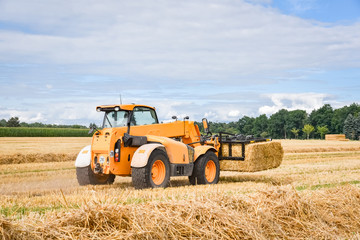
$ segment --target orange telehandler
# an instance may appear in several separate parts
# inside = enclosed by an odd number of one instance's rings
[[[114,182],[115,176],[131,176],[133,185],[136,189],[147,188],[166,187],[170,184],[170,176],[188,176],[191,184],[215,184],[219,181],[220,167],[219,160],[244,160],[245,147],[241,157],[232,157],[231,150],[227,157],[221,155],[221,145],[226,140],[228,144],[233,141],[217,135],[212,136],[206,119],[202,119],[206,135],[201,135],[198,127],[193,121],[189,121],[187,116],[182,122],[177,120],[170,123],[159,123],[155,109],[149,106],[131,104],[133,105],[103,105],[96,108],[97,112],[104,112],[103,126],[102,130],[91,129],[89,133],[93,133],[92,144],[82,149],[78,155],[75,163],[77,179],[80,185],[95,184],[110,184]],[[270,140],[262,138],[235,140],[237,143],[258,142]]]

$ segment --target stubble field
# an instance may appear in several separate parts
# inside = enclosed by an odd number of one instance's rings
[[[301,238],[360,239],[360,142],[356,141],[281,140],[285,153],[282,165],[275,169],[253,173],[221,172],[220,184],[209,186],[190,186],[186,178],[172,178],[171,187],[163,189],[134,190],[129,177],[117,177],[113,185],[79,187],[76,180],[74,162],[76,155],[83,146],[90,144],[92,138],[0,138],[0,235],[4,239],[111,239],[189,239],[193,238],[226,239],[272,239],[276,238],[295,239]]]

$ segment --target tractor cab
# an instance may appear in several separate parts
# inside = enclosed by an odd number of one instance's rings
[[[154,124],[158,124],[158,120],[155,109],[153,107],[142,105],[108,105],[106,106],[99,106],[95,109],[99,112],[105,112],[103,122],[103,128],[110,128],[136,126]]]

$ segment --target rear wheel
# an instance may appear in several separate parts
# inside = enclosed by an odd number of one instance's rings
[[[109,175],[105,174],[103,175],[95,174],[92,170],[90,164],[89,166],[83,167],[78,167],[76,168],[76,172],[77,178],[79,185],[87,185],[91,184],[92,185],[111,184],[113,183],[115,179],[115,175],[111,174]]]
[[[146,166],[141,168],[132,168],[132,180],[133,184],[136,189],[151,188],[157,188],[162,187],[164,188],[168,186],[170,181],[170,164],[167,156],[165,152],[156,148],[151,154],[149,158],[148,162]]]
[[[198,184],[214,184],[218,183],[219,179],[220,171],[220,166],[218,158],[213,151],[208,151],[207,153],[201,156],[196,160],[193,173],[189,178],[189,182],[193,185]]]

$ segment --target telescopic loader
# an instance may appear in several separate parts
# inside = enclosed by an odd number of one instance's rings
[[[213,136],[209,130],[207,119],[203,119],[203,124],[206,135],[201,135],[198,127],[193,121],[189,121],[187,116],[182,122],[177,120],[169,123],[159,123],[155,109],[149,106],[131,104],[133,105],[103,105],[96,108],[97,112],[104,112],[103,126],[102,130],[91,129],[89,133],[94,132],[91,145],[87,146],[81,150],[75,162],[77,179],[80,185],[94,184],[110,184],[114,182],[115,176],[131,176],[133,185],[137,189],[147,188],[168,187],[171,176],[188,176],[191,184],[216,184],[219,180],[220,167],[219,160],[236,160],[241,161],[245,159],[245,144],[271,140],[263,138],[243,138],[223,133]],[[232,144],[239,144],[243,146],[241,156],[233,157],[231,148]],[[220,148],[226,143],[228,147],[228,153],[224,157]]]

